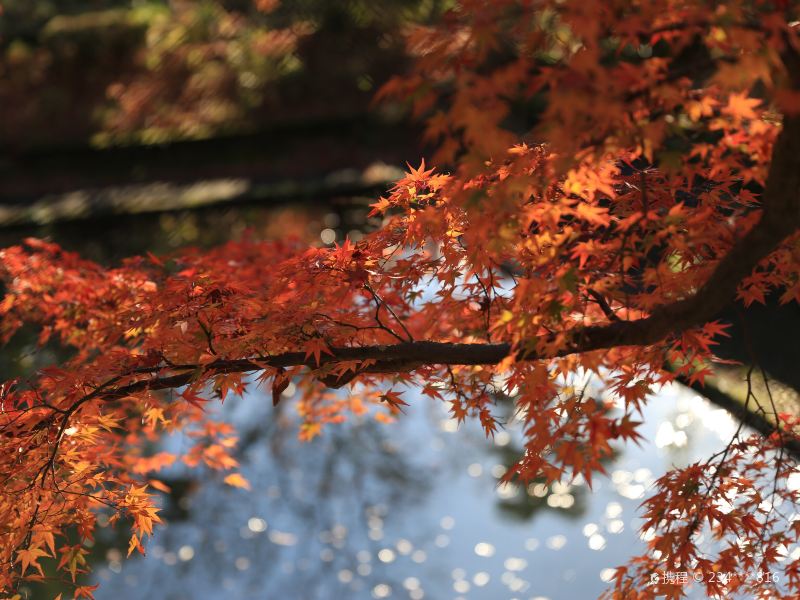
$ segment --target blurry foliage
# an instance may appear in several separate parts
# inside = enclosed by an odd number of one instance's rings
[[[0,125],[0,144],[7,148],[91,142],[97,145],[163,142],[255,130],[288,120],[348,116],[366,111],[374,88],[400,69],[406,57],[399,33],[407,23],[429,20],[443,9],[440,0],[390,0],[385,2],[305,0],[281,3],[277,0],[225,0],[173,1],[65,0],[53,1],[5,0],[0,21],[0,100],[5,109]]]
[[[229,12],[216,2],[201,2],[191,5],[179,4],[173,10],[152,5],[131,12],[133,21],[147,24],[141,68],[110,86],[107,91],[109,103],[101,113],[102,132],[94,137],[100,145],[112,142],[162,142],[170,139],[208,137],[220,129],[241,127],[248,110],[260,105],[267,85],[299,69],[300,62],[295,53],[299,38],[313,31],[301,21],[286,29],[269,29],[238,14]]]

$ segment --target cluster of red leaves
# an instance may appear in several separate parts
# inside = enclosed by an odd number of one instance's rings
[[[788,431],[765,440],[757,435],[742,439],[734,439],[726,449],[705,462],[668,472],[656,482],[657,492],[643,503],[645,523],[642,528],[649,552],[632,560],[628,566],[618,569],[616,595],[625,598],[647,598],[654,597],[681,598],[687,593],[686,584],[663,576],[669,572],[690,573],[693,579],[703,582],[709,597],[742,597],[755,598],[796,597],[800,579],[800,563],[797,559],[800,527],[794,508],[800,500],[800,488],[795,481],[798,475],[797,466],[785,456],[784,438],[797,431],[798,419],[784,415],[783,422]]]
[[[394,83],[388,92],[413,96],[421,113],[448,99],[450,110],[432,115],[430,134],[444,137],[442,159],[461,158],[450,176],[422,166],[409,172],[372,209],[384,224],[361,241],[328,248],[304,248],[290,241],[232,243],[208,252],[185,251],[167,259],[135,258],[106,269],[39,240],[1,251],[6,294],[0,306],[4,341],[27,323],[74,352],[68,361],[29,380],[4,384],[0,409],[0,520],[0,588],[12,590],[19,580],[43,577],[38,559],[62,553],[61,569],[73,577],[86,567],[77,549],[92,537],[98,509],[132,521],[131,552],[160,520],[146,485],[161,488],[156,472],[178,458],[164,453],[145,455],[146,442],[166,432],[185,431],[197,443],[181,460],[222,470],[235,469],[235,437],[228,427],[208,419],[206,399],[244,393],[248,385],[270,384],[275,404],[290,381],[298,385],[305,440],[319,434],[323,425],[371,411],[388,421],[406,405],[400,391],[385,385],[414,385],[430,398],[447,398],[456,420],[476,416],[489,436],[497,428],[491,405],[500,393],[514,398],[525,428],[525,452],[507,477],[554,481],[580,474],[590,481],[616,441],[636,440],[639,408],[656,386],[675,377],[662,369],[666,362],[699,379],[721,325],[709,322],[650,345],[623,345],[569,355],[584,328],[635,320],[694,295],[738,240],[757,223],[773,145],[780,128],[779,112],[797,109],[782,55],[799,49],[785,5],[731,1],[713,10],[708,3],[663,1],[641,4],[563,0],[558,2],[463,1],[436,29],[416,31],[410,38],[419,59],[418,75]],[[769,492],[759,483],[785,436],[794,436],[795,423],[784,423],[778,438],[738,440],[717,460],[668,473],[645,508],[656,552],[619,571],[615,597],[681,596],[684,588],[647,585],[658,570],[770,567],[798,536],[765,501],[797,499],[785,484],[793,470],[782,454]],[[796,235],[783,241],[738,288],[747,304],[779,289],[783,302],[800,300],[800,246]],[[539,126],[520,142],[506,127],[514,94],[529,101],[541,93],[548,99]],[[580,370],[591,374],[624,409],[610,412],[608,401],[563,385],[563,377]],[[703,523],[717,536],[739,536],[712,560],[697,545]],[[498,360],[459,360],[463,343],[511,349]],[[439,342],[442,355],[418,360],[398,353],[416,341]],[[718,590],[706,579],[710,594],[737,589],[770,595],[772,582],[736,582]],[[783,562],[789,598],[800,591],[794,560]],[[687,73],[686,51],[709,57],[704,73]],[[235,471],[225,479],[233,486],[248,486]]]

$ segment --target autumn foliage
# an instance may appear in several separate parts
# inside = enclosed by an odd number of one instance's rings
[[[26,380],[3,383],[0,413],[0,588],[12,594],[21,580],[44,577],[39,560],[56,556],[61,574],[73,580],[87,568],[84,556],[100,510],[131,531],[130,552],[141,551],[160,520],[154,495],[162,487],[157,471],[177,460],[223,471],[228,484],[247,488],[234,460],[235,431],[208,418],[207,403],[229,400],[255,386],[267,386],[277,404],[290,380],[300,389],[301,438],[310,439],[354,413],[390,420],[402,413],[407,385],[447,404],[455,419],[478,418],[488,436],[497,428],[492,405],[500,394],[511,397],[524,421],[525,448],[508,479],[596,477],[615,442],[637,441],[640,407],[658,386],[679,376],[702,383],[717,339],[727,331],[715,315],[735,298],[746,305],[776,294],[782,303],[800,301],[800,48],[797,6],[792,2],[661,0],[644,3],[592,0],[463,2],[432,27],[419,27],[407,34],[416,70],[384,87],[383,98],[409,102],[439,149],[434,168],[422,161],[372,206],[383,225],[357,243],[308,248],[290,240],[235,242],[207,252],[189,250],[167,257],[136,257],[107,269],[38,239],[3,251],[2,339],[7,342],[21,326],[37,326],[41,340],[71,349],[71,358]],[[665,571],[781,573],[780,584],[763,577],[703,578],[709,595],[796,598],[800,592],[800,563],[786,554],[800,542],[793,460],[786,449],[797,436],[794,418],[781,414],[772,434],[747,436],[741,430],[721,454],[664,475],[642,508],[650,551],[617,570],[611,598],[682,597],[688,587],[650,578]],[[181,430],[195,442],[185,456],[145,452],[161,435]],[[567,384],[576,370],[589,373],[608,390],[601,398]],[[608,397],[616,397],[625,410],[611,410]]]

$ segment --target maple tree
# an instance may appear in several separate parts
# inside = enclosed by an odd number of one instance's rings
[[[301,438],[312,439],[327,425],[367,411],[389,421],[402,411],[406,385],[448,404],[455,419],[478,418],[488,436],[498,427],[491,405],[499,394],[511,396],[524,423],[525,451],[505,478],[551,482],[581,474],[590,483],[615,443],[639,439],[637,416],[651,391],[679,376],[702,383],[716,341],[727,329],[714,318],[733,299],[750,305],[776,293],[783,304],[800,300],[800,49],[797,5],[793,2],[665,0],[649,2],[462,0],[435,25],[411,30],[408,44],[417,61],[414,73],[388,83],[382,94],[411,101],[448,172],[420,164],[372,206],[384,223],[357,243],[309,248],[291,240],[233,242],[206,252],[186,250],[168,257],[135,257],[108,269],[39,239],[2,251],[2,338],[7,342],[22,325],[38,326],[41,342],[54,341],[73,351],[63,364],[42,369],[31,379],[4,383],[0,400],[0,588],[13,593],[21,580],[44,577],[40,559],[56,556],[59,570],[72,580],[88,568],[85,557],[99,510],[131,525],[130,552],[141,551],[159,519],[154,490],[164,489],[157,471],[177,460],[227,471],[227,483],[247,488],[231,452],[237,440],[229,425],[211,420],[203,409],[213,396],[223,400],[259,384],[271,387],[275,404],[290,381],[300,389]],[[682,597],[689,588],[657,575],[672,571],[699,572],[709,596],[796,597],[800,592],[800,563],[788,553],[799,541],[797,470],[790,448],[798,439],[798,419],[776,413],[773,432],[745,435],[740,428],[724,450],[706,461],[665,473],[643,506],[649,551],[617,569],[610,598]],[[160,435],[181,430],[196,442],[184,456],[145,451]],[[569,386],[570,374],[582,370],[605,384],[603,398]],[[81,586],[74,595],[91,597],[91,587]],[[624,409],[614,411],[609,396],[618,398]],[[776,572],[781,578],[745,576]]]

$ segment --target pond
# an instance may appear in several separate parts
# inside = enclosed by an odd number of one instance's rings
[[[296,441],[296,424],[290,403],[275,411],[266,395],[255,391],[225,404],[222,415],[240,430],[242,471],[252,485],[251,493],[230,488],[212,474],[185,487],[185,494],[166,511],[172,523],[155,534],[146,557],[123,561],[124,542],[106,551],[104,564],[96,565],[97,600],[160,598],[167,600],[227,598],[279,598],[290,600],[325,598],[581,599],[597,597],[606,587],[613,568],[644,548],[636,509],[656,477],[669,467],[705,458],[726,444],[737,426],[727,414],[684,388],[676,386],[663,389],[647,405],[643,432],[648,441],[625,447],[607,464],[608,477],[598,476],[591,492],[583,481],[524,487],[498,484],[498,479],[520,451],[519,424],[512,421],[490,441],[485,439],[476,423],[457,424],[447,416],[444,405],[419,396],[412,399],[406,415],[390,425],[367,419],[326,427],[322,437],[307,443]],[[189,475],[177,469],[169,474],[176,482]],[[182,439],[171,439],[169,449],[179,451]]]

